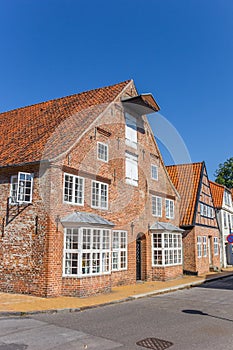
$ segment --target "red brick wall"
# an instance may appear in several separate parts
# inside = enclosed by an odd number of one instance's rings
[[[155,279],[157,274],[165,279],[180,276],[180,268],[164,267],[162,275],[160,270],[152,269],[151,256],[151,238],[147,227],[157,221],[169,221],[165,215],[165,200],[166,196],[175,200],[175,219],[170,222],[178,226],[179,220],[179,200],[169,179],[164,168],[163,162],[145,118],[139,120],[137,151],[125,144],[125,126],[123,108],[119,103],[116,107],[112,106],[101,118],[97,120],[68,152],[60,157],[42,177],[43,185],[38,180],[39,168],[35,173],[33,196],[33,203],[29,206],[5,228],[5,236],[0,238],[0,289],[23,293],[29,293],[46,296],[69,295],[84,296],[109,291],[113,285],[134,283],[136,279],[136,246],[135,242],[138,234],[145,234],[142,244],[142,280],[149,280]],[[116,230],[126,230],[128,234],[128,267],[127,271],[114,272],[110,275],[80,278],[68,277],[62,277],[62,265],[64,230],[61,224],[56,224],[56,216],[63,218],[74,211],[82,211],[95,213],[114,223]],[[85,201],[83,206],[74,205],[63,203],[63,176],[64,172],[77,174],[85,178]],[[108,210],[96,210],[91,207],[91,183],[93,179],[109,183],[109,205]],[[138,188],[125,183],[125,154],[126,150],[138,155],[139,179]],[[0,209],[0,219],[5,218],[6,201],[10,188],[10,173],[5,172],[1,174]],[[163,196],[163,217],[157,218],[152,216],[151,203],[152,194],[157,194]],[[97,160],[97,141],[107,143],[109,147],[109,162],[105,163]],[[151,180],[151,164],[158,165],[159,181]],[[37,236],[35,233],[35,216],[39,216]],[[97,130],[97,126],[108,132],[108,137]],[[136,94],[135,89],[132,85],[129,89],[129,94]],[[16,174],[18,170],[14,169],[11,173]],[[26,168],[31,172],[35,169]]]

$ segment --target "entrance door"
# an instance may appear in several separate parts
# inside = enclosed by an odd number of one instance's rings
[[[136,280],[141,280],[141,239],[137,239],[136,242]]]

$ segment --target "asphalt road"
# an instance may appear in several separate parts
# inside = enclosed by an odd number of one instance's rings
[[[133,301],[86,310],[82,312],[53,314],[42,314],[31,317],[14,319],[8,318],[0,319],[0,350],[74,350],[92,350],[96,349],[101,350],[116,349],[135,350],[152,349],[161,350],[165,349],[178,350],[222,350],[233,350],[233,309],[232,305],[233,295],[233,276],[213,282],[208,282],[202,286],[153,297],[149,297]]]

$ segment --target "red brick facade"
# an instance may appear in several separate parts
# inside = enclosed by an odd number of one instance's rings
[[[137,147],[127,144],[125,137],[125,113],[121,98],[137,95],[133,82],[130,81],[111,105],[101,106],[101,114],[93,120],[77,138],[75,142],[69,143],[74,136],[70,136],[73,126],[68,120],[58,127],[50,137],[44,147],[44,154],[56,153],[60,155],[51,161],[17,167],[9,166],[0,170],[0,218],[1,222],[0,245],[0,290],[19,293],[25,293],[43,296],[57,296],[62,295],[82,297],[98,293],[110,292],[112,286],[135,283],[136,279],[136,239],[140,236],[140,252],[141,256],[140,265],[141,280],[163,280],[180,277],[182,273],[182,263],[174,266],[152,266],[152,234],[150,227],[155,221],[168,222],[177,227],[179,223],[179,196],[172,184],[167,173],[150,127],[145,117],[137,116]],[[64,275],[64,238],[65,226],[61,220],[76,211],[96,214],[100,217],[109,221],[115,225],[113,230],[123,230],[127,232],[127,269],[102,275],[85,276],[77,277]],[[10,194],[10,175],[16,175],[18,171],[34,173],[33,194],[32,204],[7,205],[7,200]],[[84,201],[82,205],[64,203],[64,173],[80,176],[84,179]],[[94,209],[92,205],[92,181],[98,181],[108,185],[108,209]],[[126,183],[126,152],[135,155],[138,161],[138,187]],[[97,154],[98,141],[108,145],[109,162],[98,161]],[[161,217],[152,216],[152,196],[158,196],[162,198],[162,213]],[[165,198],[173,199],[174,203],[174,219],[167,219],[165,212]],[[151,178],[151,165],[157,166],[158,172],[158,181]],[[61,148],[61,152],[52,149],[56,146]],[[68,146],[64,152],[64,145]],[[90,108],[88,114],[92,113]]]

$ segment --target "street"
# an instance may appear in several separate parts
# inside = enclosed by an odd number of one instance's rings
[[[233,350],[233,311],[232,302],[233,276],[202,285],[202,286],[161,295],[148,297],[132,301],[86,310],[82,312],[49,314],[40,314],[22,318],[0,318],[0,350],[45,350],[49,349],[60,350],[86,349],[90,350],[94,349],[105,350],[111,349],[128,350],[153,349],[160,350],[168,348],[174,350],[204,350],[222,350]]]

